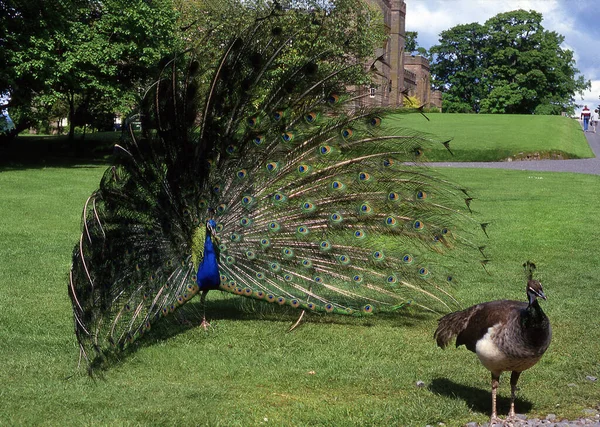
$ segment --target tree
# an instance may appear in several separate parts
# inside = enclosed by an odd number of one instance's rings
[[[444,111],[496,113],[543,114],[559,114],[563,111],[573,112],[575,93],[581,93],[592,86],[579,73],[571,50],[561,48],[564,37],[554,32],[546,31],[541,24],[543,15],[534,11],[517,10],[499,14],[480,25],[476,23],[457,26],[440,34],[440,43],[430,49],[433,59],[431,69],[435,86],[444,91]]]
[[[47,114],[55,103],[62,101],[68,105],[71,141],[79,118],[88,116],[91,111],[87,106],[105,106],[107,113],[130,108],[141,90],[156,73],[156,68],[161,58],[180,47],[175,26],[177,15],[171,0],[102,0],[51,0],[57,7],[51,7],[47,1],[32,0],[28,2],[9,1],[1,4],[11,15],[8,26],[15,29],[8,32],[8,43],[4,44],[3,59],[9,71],[0,76],[0,92],[10,94],[11,100],[8,105],[11,116],[16,117],[17,131],[27,128],[41,114]],[[16,28],[20,25],[28,31],[22,36]]]

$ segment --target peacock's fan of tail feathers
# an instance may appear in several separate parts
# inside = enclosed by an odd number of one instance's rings
[[[360,315],[396,311],[408,304],[429,310],[446,311],[456,303],[451,295],[453,276],[445,266],[468,262],[479,252],[472,242],[471,223],[463,191],[420,165],[425,149],[442,141],[395,125],[386,109],[370,107],[359,83],[369,77],[366,62],[327,43],[333,12],[287,10],[276,5],[267,10],[259,9],[256,20],[227,41],[217,28],[202,40],[219,41],[218,58],[190,50],[165,62],[163,72],[142,103],[143,135],[134,134],[117,147],[116,163],[105,172],[99,187],[84,204],[81,239],[74,249],[69,288],[74,310],[75,330],[84,357],[91,362],[123,347],[148,331],[156,322],[178,309],[200,291],[194,271],[202,260],[207,221],[214,219],[221,290],[241,296],[316,312]]]

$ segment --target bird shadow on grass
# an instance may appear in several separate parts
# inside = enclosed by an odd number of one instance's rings
[[[108,368],[124,362],[141,348],[150,347],[192,329],[200,327],[202,320],[202,308],[200,302],[193,301],[186,304],[174,313],[156,322],[151,329],[131,343],[126,345],[121,349],[116,349],[106,352],[105,357],[93,359],[89,373],[95,378],[102,378],[102,372]],[[224,298],[206,302],[206,319],[214,325],[220,320],[275,322],[282,324],[281,335],[283,338],[299,317],[302,311],[273,303],[259,302],[244,298]],[[409,327],[417,324],[436,315],[431,313],[411,309],[411,311],[388,313],[381,313],[376,316],[357,317],[316,313],[307,313],[298,327],[300,328],[305,324],[330,324],[362,327],[384,326],[391,327]]]
[[[480,388],[459,384],[445,378],[434,378],[428,388],[431,392],[440,395],[462,400],[468,405],[471,410],[489,415],[491,414],[491,379],[489,390],[484,390]],[[508,397],[497,394],[497,410],[499,415],[507,415],[510,408],[510,386],[508,386],[509,393]],[[531,411],[533,405],[530,401],[517,397],[515,400],[515,408],[518,413],[526,413]]]

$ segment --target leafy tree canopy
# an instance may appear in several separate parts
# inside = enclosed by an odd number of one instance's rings
[[[564,111],[570,112],[574,110],[575,95],[591,88],[591,82],[579,74],[572,51],[561,47],[565,37],[555,32],[545,30],[541,24],[543,14],[533,11],[517,10],[496,15],[481,25],[477,23],[459,25],[440,33],[439,44],[431,47],[430,52],[432,59],[431,69],[434,86],[444,91],[443,108],[445,112],[465,112],[534,114],[559,114]]]

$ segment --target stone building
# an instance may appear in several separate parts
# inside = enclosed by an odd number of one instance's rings
[[[364,88],[369,92],[368,103],[385,106],[398,107],[404,105],[404,97],[403,93],[417,98],[420,104],[428,108],[436,107],[441,110],[441,93],[431,90],[430,80],[429,63],[427,59],[419,55],[415,56],[405,53],[405,37],[406,3],[402,0],[366,0],[370,3],[379,7],[383,12],[384,23],[388,38],[383,47],[376,50],[375,57],[382,59],[376,62],[374,71],[376,75],[374,87]]]

